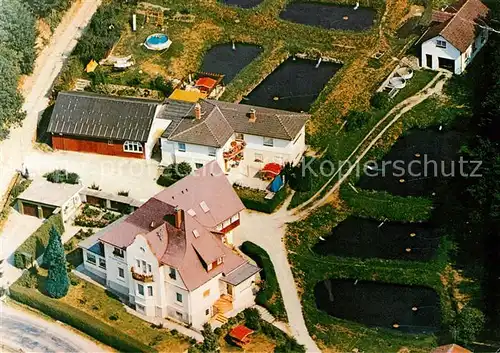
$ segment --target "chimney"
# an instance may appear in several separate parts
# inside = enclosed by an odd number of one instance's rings
[[[195,117],[197,120],[201,119],[202,116],[201,111],[201,105],[198,103],[196,103],[194,109]]]
[[[254,123],[256,120],[256,110],[253,108],[251,108],[249,112],[249,122]]]
[[[174,210],[175,214],[175,227],[179,229],[181,229],[181,226],[184,219],[184,211],[181,209],[177,208]]]

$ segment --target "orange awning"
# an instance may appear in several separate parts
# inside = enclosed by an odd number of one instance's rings
[[[217,83],[217,81],[216,80],[209,77],[202,77],[198,79],[195,84],[196,87],[204,87],[208,89],[210,89],[214,88]]]

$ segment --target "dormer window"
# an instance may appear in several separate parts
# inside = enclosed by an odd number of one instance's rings
[[[207,271],[211,271],[213,267],[212,264],[213,263],[209,263],[208,265],[207,263]]]
[[[440,40],[436,40],[436,47],[441,48],[446,48],[447,46],[447,45],[446,41]]]
[[[223,263],[223,258],[221,257],[220,256],[217,260],[217,265],[219,265]]]

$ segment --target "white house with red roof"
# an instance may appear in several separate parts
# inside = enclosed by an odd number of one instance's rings
[[[485,21],[490,10],[479,0],[460,0],[440,11],[433,11],[431,21],[431,25],[420,41],[421,45],[421,66],[435,70],[440,69],[446,69],[456,74],[461,74],[470,63],[474,57],[484,45],[488,38],[488,33],[487,26]]]
[[[240,213],[244,207],[217,163],[213,161],[150,199],[133,213],[120,219],[93,236],[80,243],[84,256],[84,269],[98,278],[110,289],[124,297],[141,314],[152,317],[170,318],[199,328],[212,318],[224,322],[226,318],[254,304],[255,278],[260,269],[249,263],[232,247],[232,232],[240,223]]]

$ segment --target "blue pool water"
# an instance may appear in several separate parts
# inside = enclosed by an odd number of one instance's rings
[[[157,45],[166,43],[168,41],[168,37],[164,34],[159,34],[157,35],[153,35],[148,38],[146,42],[147,42],[148,45]]]

